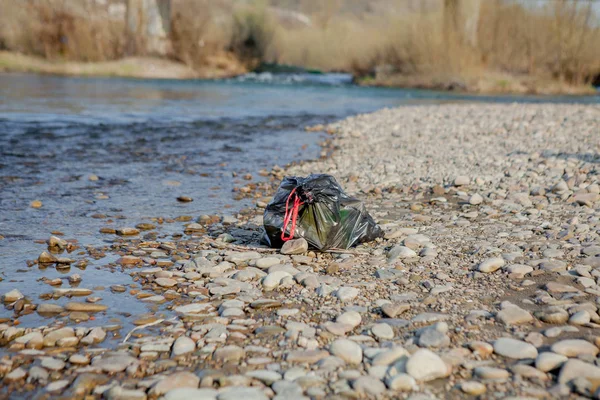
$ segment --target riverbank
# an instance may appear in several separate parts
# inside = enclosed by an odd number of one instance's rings
[[[371,77],[360,78],[356,80],[359,85],[370,86],[408,88],[413,88],[444,91],[448,91],[477,94],[502,95],[510,94],[533,95],[592,95],[600,93],[599,89],[589,84],[577,85],[553,79],[527,75],[517,75],[487,71],[480,73],[475,73],[470,76],[460,76],[432,74],[428,75],[407,75],[393,74]]]
[[[236,76],[248,72],[241,63],[237,62],[229,57],[214,57],[203,69],[193,69],[186,65],[172,60],[153,57],[131,57],[113,61],[99,62],[49,61],[43,58],[6,51],[0,51],[0,72],[10,72],[44,74],[71,76],[104,77],[119,77],[149,79],[215,79]]]
[[[70,288],[57,288],[49,298],[28,300],[15,291],[3,300],[16,313],[0,327],[9,358],[2,363],[3,385],[15,397],[26,396],[25,391],[112,398],[155,398],[166,393],[168,399],[197,397],[208,398],[343,398],[358,395],[374,398],[399,398],[422,392],[429,398],[463,398],[466,393],[487,398],[503,392],[508,396],[566,396],[570,391],[591,396],[600,371],[593,363],[599,351],[597,301],[600,294],[596,269],[600,267],[598,145],[600,107],[576,105],[494,105],[468,104],[405,107],[356,116],[326,127],[333,135],[332,157],[271,171],[267,182],[239,192],[256,199],[256,207],[219,221],[209,216],[171,222],[180,225],[180,233],[164,236],[162,223],[135,228],[107,222],[106,234],[113,239],[101,246],[84,249],[88,257],[118,256],[120,260],[101,267],[129,271],[135,282],[114,287],[114,297],[126,292],[156,306],[153,315],[131,316],[142,329],[129,333],[115,325],[90,327],[77,321],[105,312],[100,299],[94,297],[93,283],[84,278]],[[260,246],[262,208],[283,175],[323,172],[333,173],[349,193],[359,195],[386,232],[386,239],[363,245],[346,254],[304,253],[290,256]],[[43,311],[52,315],[45,327],[22,329],[15,321],[21,313]],[[55,251],[69,244],[52,238],[49,248]],[[65,263],[43,255],[49,269]],[[74,297],[64,307],[53,304],[64,295]],[[72,252],[74,264],[83,254]]]
[[[10,72],[44,74],[69,76],[106,77],[120,77],[146,79],[218,79],[234,77],[249,72],[245,66],[231,55],[220,55],[209,58],[205,67],[194,69],[184,64],[171,60],[148,57],[133,57],[115,61],[90,63],[76,62],[52,62],[42,58],[4,51],[0,51],[0,72]],[[575,85],[564,82],[536,77],[494,73],[487,73],[466,77],[431,75],[399,75],[395,74],[355,79],[356,83],[363,86],[411,88],[478,94],[560,95],[593,95],[599,93],[597,88],[590,85]]]

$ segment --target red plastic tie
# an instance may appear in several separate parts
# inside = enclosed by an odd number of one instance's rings
[[[296,187],[290,193],[286,201],[286,210],[284,218],[284,223],[281,235],[281,239],[285,242],[294,238],[299,208],[303,203],[300,198],[296,192]],[[286,231],[290,222],[291,222],[290,233],[288,237],[284,236]],[[292,197],[294,195],[293,205],[291,209],[289,208],[289,204]]]

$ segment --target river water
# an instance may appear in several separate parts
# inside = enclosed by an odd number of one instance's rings
[[[0,74],[0,238],[0,296],[15,287],[37,304],[39,294],[52,292],[52,287],[40,281],[42,277],[63,279],[63,287],[70,287],[66,278],[75,273],[82,275],[84,287],[97,287],[95,294],[111,309],[86,325],[114,322],[121,309],[135,315],[154,310],[126,293],[113,295],[109,285],[132,283],[130,275],[102,267],[115,259],[90,260],[86,270],[27,267],[27,260],[35,260],[46,247],[42,242],[54,231],[61,231],[66,239],[76,239],[83,246],[111,245],[112,236],[98,233],[110,218],[121,226],[134,226],[155,217],[174,218],[183,215],[226,214],[250,205],[249,201],[234,201],[232,189],[243,183],[239,177],[249,172],[256,178],[259,170],[319,156],[324,133],[305,133],[305,126],[335,121],[349,115],[409,104],[467,101],[522,102],[600,102],[600,96],[576,97],[511,97],[469,96],[429,91],[359,87],[350,85],[348,75],[255,75],[224,81],[172,81],[95,78],[72,78]],[[19,318],[22,326],[39,326],[41,316],[31,314]],[[14,319],[12,310],[0,307],[0,319]],[[194,202],[180,203],[175,199],[182,195],[193,197]],[[38,210],[29,206],[34,199],[44,203]],[[107,218],[92,218],[100,213]]]

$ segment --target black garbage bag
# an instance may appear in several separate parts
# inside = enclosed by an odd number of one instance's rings
[[[312,174],[307,177],[287,177],[283,179],[273,199],[267,206],[264,214],[265,242],[272,247],[281,247],[285,241],[295,238],[305,238],[310,246],[322,251],[334,248],[346,249],[356,244],[370,241],[383,236],[383,232],[366,210],[364,205],[361,201],[346,194],[333,176],[325,174]]]

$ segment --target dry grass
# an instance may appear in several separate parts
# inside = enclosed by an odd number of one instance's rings
[[[562,92],[573,90],[586,92],[591,90],[590,83],[600,75],[600,53],[597,49],[600,38],[600,31],[590,3],[573,0],[561,0],[549,2],[545,7],[536,9],[527,8],[517,2],[489,1],[482,2],[475,44],[465,42],[458,33],[444,29],[443,16],[438,12],[416,15],[399,20],[394,24],[396,30],[388,36],[391,40],[383,46],[385,50],[369,63],[357,70],[359,74],[373,78],[375,83],[411,85],[411,76],[419,86],[427,87],[426,76],[432,77],[429,87],[444,88],[450,86],[476,91],[499,92]]]
[[[199,76],[210,77],[239,74],[266,61],[331,71],[348,71],[374,84],[464,89],[478,91],[541,91],[533,88],[542,85],[564,92],[568,86],[585,86],[600,75],[600,53],[596,50],[600,39],[598,24],[589,23],[595,18],[590,3],[573,0],[550,0],[545,8],[527,8],[517,1],[482,0],[477,29],[468,41],[456,25],[448,24],[443,11],[443,0],[379,0],[366,3],[355,0],[335,0],[320,2],[309,0],[251,0],[244,2],[232,0],[172,0],[171,49],[169,57],[194,69]],[[126,53],[125,21],[109,11],[111,6],[123,4],[123,0],[19,0],[0,0],[0,48],[38,56],[51,60],[80,61],[107,61],[135,55]]]
[[[107,6],[101,6],[96,3],[85,0],[75,3],[69,0],[21,0],[17,2],[13,0],[0,0],[0,48],[3,48],[50,59],[57,59],[86,61],[99,61],[112,60],[124,56],[125,40],[123,33],[125,28],[124,21],[110,17]]]

